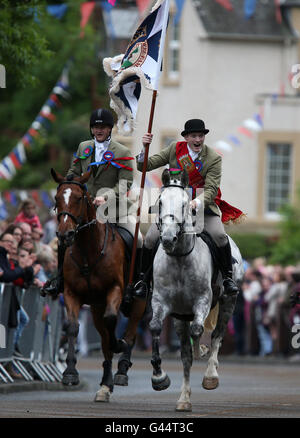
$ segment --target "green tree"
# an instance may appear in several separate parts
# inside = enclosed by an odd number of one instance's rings
[[[297,192],[297,198],[295,204],[291,205],[292,204],[285,205],[281,210],[282,218],[279,225],[280,232],[280,236],[277,242],[272,249],[270,260],[271,263],[278,263],[284,265],[284,266],[298,264],[300,261],[300,186]]]
[[[59,172],[64,172],[70,163],[71,155],[76,149],[80,141],[90,137],[88,126],[89,114],[95,106],[108,106],[107,79],[100,62],[99,51],[103,43],[103,26],[100,30],[102,14],[99,3],[85,30],[84,38],[80,38],[80,8],[81,0],[66,0],[68,7],[67,14],[60,20],[45,12],[46,2],[29,2],[31,6],[38,3],[41,10],[38,21],[35,25],[40,27],[47,43],[48,51],[51,55],[44,61],[34,64],[27,65],[27,74],[35,78],[34,82],[24,87],[20,85],[11,86],[9,82],[6,90],[1,90],[3,98],[0,103],[0,145],[1,155],[0,159],[5,157],[16,145],[30,127],[43,105],[47,100],[67,61],[72,58],[72,63],[69,74],[71,100],[64,101],[61,109],[55,112],[57,117],[55,123],[50,123],[49,128],[26,150],[27,162],[17,173],[11,181],[0,180],[0,190],[11,188],[47,188],[56,184],[50,179],[50,168],[55,167]]]
[[[45,2],[40,0],[29,0],[25,1],[15,0],[0,0],[0,63],[5,66],[6,74],[7,86],[13,87],[17,86],[24,87],[34,83],[35,76],[31,68],[44,61],[49,57],[51,53],[48,49],[46,40],[40,22],[44,13],[44,7]]]

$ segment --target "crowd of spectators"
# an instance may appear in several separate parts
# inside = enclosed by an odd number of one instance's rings
[[[300,304],[291,305],[290,297],[294,295],[299,290],[300,280],[300,266],[290,266],[284,267],[277,265],[267,265],[265,258],[257,258],[250,264],[245,262],[245,274],[241,292],[238,297],[236,306],[232,321],[232,332],[235,342],[235,350],[237,354],[242,355],[248,354],[264,356],[288,355],[296,352],[292,351],[291,342],[292,330],[293,325],[300,323]]]
[[[57,267],[57,259],[56,252],[57,248],[56,235],[56,220],[54,216],[44,223],[47,230],[47,235],[45,236],[44,228],[37,213],[37,206],[33,199],[26,199],[20,206],[19,212],[14,219],[10,221],[2,221],[0,224],[0,282],[5,283],[11,283],[16,286],[26,289],[33,285],[40,289],[48,279],[55,274]],[[15,289],[13,287],[9,315],[9,327],[15,328],[14,337],[14,356],[22,356],[18,343],[22,333],[29,321],[29,317],[22,305],[19,301]],[[10,370],[11,374],[15,374],[14,370]],[[48,233],[50,228],[53,233]]]

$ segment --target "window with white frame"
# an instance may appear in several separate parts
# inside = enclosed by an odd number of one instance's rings
[[[289,143],[272,143],[267,143],[266,166],[266,212],[268,216],[278,216],[279,210],[282,206],[290,200],[292,176],[292,145]]]
[[[179,77],[180,65],[180,27],[179,20],[175,20],[176,14],[172,13],[174,14],[170,14],[169,28],[168,35],[168,42],[167,49],[168,51],[166,59],[167,59],[167,76],[170,81],[178,81]]]

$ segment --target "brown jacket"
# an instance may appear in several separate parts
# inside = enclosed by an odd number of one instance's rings
[[[197,158],[203,162],[203,167],[199,174],[205,179],[204,192],[204,207],[207,213],[210,211],[214,214],[220,216],[220,210],[214,201],[217,195],[220,185],[222,168],[221,170],[222,161],[221,156],[217,154],[214,150],[203,144],[203,148]],[[168,147],[164,148],[161,152],[151,156],[148,160],[147,171],[150,171],[161,167],[167,165],[171,168],[179,168],[176,156],[176,142],[172,142]],[[143,163],[138,161],[138,157],[136,157],[138,170],[142,172]]]
[[[119,203],[120,197],[126,197],[129,190],[133,182],[133,170],[129,170],[122,168],[118,168],[112,165],[103,164],[98,166],[93,166],[93,172],[87,183],[88,192],[92,197],[101,196],[106,196],[108,204],[114,201],[113,197],[116,199],[117,215],[117,219],[119,216]],[[87,171],[90,163],[95,162],[95,147],[93,139],[80,143],[76,155],[78,156],[82,156],[84,151],[88,146],[92,146],[94,149],[92,154],[88,157],[84,159],[72,159],[72,163],[67,175],[73,174],[79,176]],[[123,145],[113,140],[112,140],[108,148],[109,151],[113,152],[115,158],[131,157],[131,152]],[[133,169],[133,160],[121,160],[117,162]],[[127,213],[131,205],[131,203],[127,197]],[[122,188],[120,194],[120,187]]]

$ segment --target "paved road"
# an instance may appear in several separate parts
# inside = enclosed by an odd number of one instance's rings
[[[168,418],[177,421],[181,419],[190,420],[204,418],[300,418],[300,363],[269,363],[268,359],[265,363],[236,363],[220,359],[219,373],[220,377],[220,385],[215,391],[205,391],[201,385],[203,375],[206,365],[205,361],[195,362],[192,369],[191,377],[192,395],[191,399],[193,407],[192,412],[182,413],[175,412],[176,401],[179,395],[182,377],[181,360],[163,360],[163,367],[171,379],[171,385],[166,391],[160,392],[153,391],[151,385],[151,370],[150,357],[136,358],[130,373],[129,387],[120,387],[116,386],[108,404],[93,402],[94,396],[99,387],[100,372],[97,368],[99,361],[93,358],[79,360],[78,364],[82,385],[78,390],[57,390],[57,384],[53,384],[53,390],[15,392],[5,394],[0,392],[0,418],[107,418],[107,424],[122,418],[146,418],[157,419]]]

